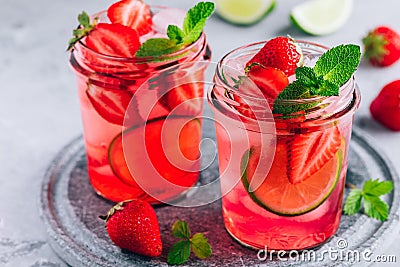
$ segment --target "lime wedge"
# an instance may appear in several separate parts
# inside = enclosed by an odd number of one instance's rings
[[[253,179],[258,179],[256,169],[261,160],[260,155],[260,148],[253,147],[244,154],[241,161],[242,181],[244,188],[255,203],[267,210],[278,215],[287,216],[295,216],[304,214],[319,207],[331,194],[335,188],[341,173],[343,161],[343,155],[345,147],[345,142],[343,139],[341,147],[333,158],[328,161],[323,167],[310,177],[301,183],[293,184],[290,182],[285,172],[286,167],[288,163],[286,142],[277,143],[273,164],[269,172],[262,180],[262,183],[255,188],[251,187]]]
[[[262,19],[274,9],[277,0],[216,0],[216,10],[218,15],[222,18],[231,23],[241,25],[250,25],[256,23]]]
[[[290,13],[290,19],[295,25],[305,32],[312,35],[326,35],[334,32],[344,25],[348,18],[350,17],[353,5],[353,0],[312,0],[295,6]]]

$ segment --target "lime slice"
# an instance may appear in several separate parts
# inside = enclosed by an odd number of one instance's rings
[[[219,16],[229,22],[234,24],[245,25],[250,25],[255,23],[261,20],[273,10],[276,4],[276,0],[216,0],[216,10]]]
[[[344,25],[348,18],[350,17],[353,5],[353,0],[311,0],[309,1],[298,5],[293,8],[290,14],[291,21],[298,27],[305,32],[312,35],[326,35],[334,32]]]
[[[254,201],[259,205],[269,211],[279,215],[288,216],[294,216],[306,213],[318,207],[330,196],[336,185],[341,173],[343,157],[343,152],[345,148],[345,142],[342,138],[342,144],[335,156],[328,161],[323,167],[314,174],[302,182],[293,184],[289,180],[285,172],[287,164],[287,148],[285,142],[278,142],[273,163],[269,172],[260,185],[254,190],[251,189],[252,179],[258,179],[256,169],[260,161],[260,148],[253,147],[244,154],[242,158],[241,167],[243,171],[242,180],[244,187]]]

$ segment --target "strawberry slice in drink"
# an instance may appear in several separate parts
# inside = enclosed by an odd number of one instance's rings
[[[328,198],[335,188],[341,174],[343,159],[346,147],[345,142],[336,128],[324,130],[322,135],[326,135],[319,141],[325,141],[333,144],[322,145],[318,145],[316,133],[311,133],[312,137],[304,137],[310,134],[301,134],[298,138],[288,139],[278,139],[274,157],[271,168],[267,174],[260,174],[257,170],[262,163],[261,147],[252,147],[243,155],[241,165],[243,186],[253,200],[259,205],[269,211],[278,215],[291,216],[301,215],[317,208]],[[292,152],[287,143],[300,140],[299,148],[305,139],[313,140],[312,149],[304,148],[303,157],[308,163],[313,165],[313,167],[305,167],[303,163],[301,165],[307,175],[298,172],[294,166],[291,157]],[[300,174],[301,178],[294,177],[292,173]],[[320,149],[325,149],[330,151],[319,151],[315,149],[317,147]],[[337,146],[337,140],[339,140],[339,146]],[[313,156],[316,160],[312,160]]]
[[[204,75],[203,70],[199,69],[196,70],[190,69],[194,72],[185,71],[184,77],[179,77],[180,72],[178,69],[178,72],[159,79],[156,83],[158,83],[159,103],[174,115],[187,116],[196,116],[201,114],[203,106],[204,85],[203,78]]]
[[[270,105],[289,83],[287,76],[280,70],[272,67],[265,67],[261,65],[257,64],[251,64],[247,69],[247,76],[257,87],[250,83],[242,80],[243,83],[239,85],[238,90],[238,94],[233,94],[233,98],[239,105],[235,108],[243,115],[255,119],[256,117],[254,113],[257,109],[264,110],[267,103]],[[263,102],[261,107],[257,107],[257,103],[255,101],[253,104],[247,103],[247,101],[240,96],[240,94],[247,95],[260,98],[265,98],[265,102]]]
[[[162,200],[168,199],[187,189],[197,181],[200,161],[199,160],[200,155],[199,146],[201,138],[201,124],[200,120],[186,117],[167,118],[157,118],[146,122],[145,126],[135,126],[128,129],[121,134],[117,135],[110,144],[108,153],[110,165],[115,175],[127,184],[137,187],[143,187],[144,184],[146,189],[151,190],[155,197]]]
[[[85,64],[96,72],[101,73],[113,74],[114,73],[122,73],[143,70],[146,68],[146,64],[140,65],[134,64],[128,61],[124,61],[123,59],[127,59],[134,58],[136,53],[140,46],[140,43],[138,35],[136,31],[126,26],[119,24],[98,23],[83,40],[86,45],[89,49],[82,49],[83,56],[85,59]]]
[[[107,13],[108,17],[112,23],[118,23],[126,26],[136,30],[139,36],[146,34],[152,30],[152,17],[151,12],[149,6],[140,0],[123,0],[113,4],[108,8]]]
[[[89,100],[93,107],[102,118],[111,123],[119,125],[123,125],[125,119],[125,125],[134,125],[138,124],[143,121],[138,111],[133,106],[129,109],[129,113],[125,114],[131,101],[135,101],[135,99],[132,99],[133,95],[129,90],[119,89],[115,89],[108,86],[106,87],[99,86],[91,83],[89,79],[87,86],[86,94]],[[130,104],[134,106],[134,103]]]
[[[336,126],[331,129],[302,134],[296,134],[288,143],[288,157],[287,174],[290,182],[294,184],[300,183],[312,176],[315,173],[331,159],[335,156],[341,144],[341,136],[338,127]]]

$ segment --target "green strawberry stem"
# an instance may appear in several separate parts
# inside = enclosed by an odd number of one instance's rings
[[[346,182],[345,186],[348,188],[353,189],[357,189],[359,188],[355,185],[349,182]]]
[[[69,40],[68,45],[67,51],[71,50],[75,45],[78,42],[86,36],[88,36],[90,32],[94,29],[97,24],[99,18],[98,17],[94,18],[93,23],[90,23],[90,18],[88,14],[84,11],[82,11],[82,13],[78,15],[78,22],[80,23],[78,27],[76,27],[78,28],[73,30],[73,35],[74,37]]]

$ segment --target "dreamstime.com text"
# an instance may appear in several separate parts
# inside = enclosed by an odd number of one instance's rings
[[[331,261],[336,262],[340,261],[347,262],[366,262],[370,263],[374,262],[379,263],[394,263],[398,261],[396,255],[376,255],[369,249],[357,250],[359,249],[348,249],[348,242],[344,239],[338,239],[336,243],[336,247],[330,247],[324,250],[301,250],[303,251],[293,250],[288,251],[280,250],[272,250],[267,248],[266,245],[264,249],[257,251],[257,258],[261,261],[272,260],[276,259],[280,261],[292,261],[315,262]]]

